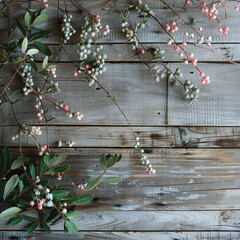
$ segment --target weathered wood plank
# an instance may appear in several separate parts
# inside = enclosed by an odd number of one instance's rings
[[[101,231],[102,228],[106,231],[178,231],[199,231],[204,228],[207,231],[219,231],[223,230],[230,231],[239,231],[239,221],[240,211],[164,211],[137,211],[111,211],[113,212],[105,211],[81,211],[82,215],[81,219],[78,220],[74,220],[80,231]],[[13,228],[1,221],[0,228],[5,231],[11,230],[18,231],[25,224],[22,224]],[[63,223],[59,223],[51,227],[54,230],[62,230],[63,227]]]
[[[238,32],[238,21],[239,15],[237,11],[234,11],[235,3],[229,2],[228,5],[228,9],[232,11],[230,15],[229,13],[225,19],[224,12],[223,10],[219,17],[224,26],[229,26],[230,28],[228,35],[224,36],[223,34],[218,32],[218,25],[216,21],[209,22],[208,17],[201,13],[200,9],[196,8],[189,8],[189,12],[180,7],[182,7],[185,1],[177,1],[178,8],[176,8],[177,11],[188,23],[193,17],[196,21],[196,27],[203,27],[202,34],[207,36],[210,34],[213,38],[213,42],[236,42],[240,40],[240,36]],[[111,32],[105,39],[101,36],[99,40],[106,42],[113,42],[117,43],[126,41],[121,31],[121,25],[122,21],[117,1],[114,1],[110,6],[110,10],[101,12],[102,24],[110,24]],[[169,37],[153,19],[149,23],[149,27],[138,33],[140,41],[145,42],[165,42]],[[49,43],[58,43],[60,31],[56,27],[57,22],[58,24],[56,5],[57,7],[57,1],[52,1],[49,5],[48,11],[50,16],[49,21],[45,26],[45,28],[50,30],[51,34],[50,38],[45,41]],[[171,10],[166,8],[159,2],[154,2],[154,0],[152,5],[149,1],[150,6],[161,23],[164,25],[169,21],[176,18]],[[67,7],[73,15],[73,26],[77,28],[79,27],[79,18],[81,15],[77,9],[68,0]],[[83,5],[90,10],[93,11],[102,7],[106,1],[96,1],[90,4],[85,1]],[[188,27],[183,24],[181,28],[175,35],[176,41],[181,41],[186,38],[184,34],[185,31],[193,31]],[[6,42],[7,30],[6,32],[7,27],[5,25],[5,32],[3,29],[1,36],[1,40]],[[137,22],[143,19],[133,14],[131,18],[132,22]],[[198,39],[196,37],[190,41]],[[171,1],[169,4],[173,3],[175,1]],[[32,7],[36,7],[33,4],[32,2]],[[124,5],[122,2],[122,8]]]
[[[84,232],[82,231],[75,235],[67,234],[58,231],[54,231],[51,235],[38,231],[31,234],[27,234],[23,232],[17,231],[4,231],[0,233],[0,235],[2,240],[5,240],[17,238],[19,240],[30,240],[34,239],[41,240],[49,240],[47,239],[56,240],[62,240],[63,238],[67,238],[70,240],[80,240],[78,239],[87,240],[101,240],[105,239],[118,240],[137,240],[141,239],[148,240],[192,240],[240,240],[240,232]]]
[[[231,64],[215,64],[199,63],[198,67],[211,77],[211,85],[201,85],[199,74],[182,64],[183,79],[197,79],[193,82],[200,87],[200,94],[199,101],[191,105],[188,104],[184,98],[184,92],[182,87],[168,87],[168,116],[166,116],[166,91],[165,80],[159,83],[154,82],[152,73],[139,63],[123,64],[111,64],[107,64],[108,69],[104,75],[100,76],[99,80],[106,89],[112,88],[111,95],[119,94],[117,101],[132,123],[136,125],[161,125],[165,124],[174,125],[201,125],[240,126],[240,114],[238,110],[240,106],[239,95],[240,87],[238,79],[240,70],[239,67]],[[70,105],[70,109],[74,111],[81,110],[85,116],[81,122],[67,119],[64,114],[54,110],[47,103],[47,108],[51,109],[51,116],[49,113],[49,118],[55,116],[54,124],[96,124],[113,125],[126,124],[124,118],[110,99],[104,99],[105,94],[102,91],[98,91],[98,85],[91,89],[85,81],[76,81],[73,76],[74,68],[70,63],[66,64],[58,64],[57,74],[60,86],[63,90],[61,94],[56,97],[60,100],[63,100]],[[24,104],[22,103],[22,108],[17,108],[17,113],[21,122],[27,119],[34,119],[36,115],[34,107],[34,103],[31,97],[27,97]],[[0,124],[15,124],[14,118],[9,119],[10,109],[11,108],[0,110],[4,115],[0,120]],[[10,66],[4,70],[11,76],[13,70]],[[169,64],[170,69],[175,70],[179,65],[173,64]],[[36,85],[39,84],[39,76],[36,76]],[[84,80],[85,76],[81,76],[77,79]],[[13,84],[10,88],[15,89]],[[218,87],[227,85],[229,87]]]
[[[154,81],[152,73],[148,70],[143,68],[141,64],[114,64],[107,66],[108,70],[98,79],[107,90],[112,87],[111,93],[113,97],[118,93],[117,102],[128,117],[131,122],[135,124],[156,124],[161,125],[165,123],[166,103],[166,85],[164,79],[160,84]],[[59,64],[57,72],[59,85],[63,92],[56,96],[49,96],[59,100],[63,100],[67,103],[72,111],[79,111],[83,113],[85,117],[80,121],[66,117],[64,111],[56,111],[52,104],[47,103],[45,107],[52,113],[47,118],[55,117],[52,123],[83,124],[89,124],[93,125],[102,124],[104,125],[111,124],[117,125],[126,123],[125,119],[115,105],[109,98],[105,98],[106,94],[96,85],[92,88],[89,87],[87,82],[85,81],[86,77],[82,75],[78,78],[80,81],[73,77],[73,72],[76,70],[72,64]],[[16,104],[16,112],[21,122],[31,119],[34,123],[37,118],[35,107],[35,96],[25,97],[25,101]],[[16,123],[13,117],[9,117],[11,113],[10,106],[0,110],[0,124],[8,125]],[[16,90],[16,84],[21,90],[21,84],[22,80],[18,79],[9,87]],[[11,77],[14,72],[13,66],[9,66],[9,68],[5,68],[5,72]],[[36,86],[41,86],[44,80],[41,76],[36,76]],[[41,85],[38,80],[41,79]],[[20,104],[23,107],[19,108]]]
[[[113,211],[117,210],[130,211],[136,210],[140,212],[144,210],[153,210],[157,211],[170,210],[191,210],[195,211],[200,210],[224,210],[239,209],[239,200],[240,196],[239,185],[240,184],[239,177],[240,168],[239,161],[239,149],[150,149],[145,149],[152,165],[156,170],[156,175],[147,176],[144,167],[141,166],[138,154],[133,149],[92,149],[66,149],[68,156],[66,162],[72,166],[69,175],[76,184],[92,179],[100,175],[102,171],[99,165],[99,159],[102,152],[106,154],[121,153],[123,156],[121,162],[108,171],[107,176],[120,176],[124,179],[123,182],[117,185],[103,184],[99,185],[94,191],[95,199],[91,204],[85,205],[82,209],[92,211]],[[26,149],[27,153],[34,161],[39,159],[35,149]],[[70,190],[73,188],[67,178],[63,180],[64,187]],[[65,149],[54,149],[58,152]]]
[[[155,147],[193,147],[204,148],[208,147],[225,148],[240,148],[240,127],[133,127],[134,130],[140,138],[141,146],[146,148]],[[48,126],[48,142],[50,147],[56,147],[56,140],[60,140],[64,143],[68,140],[74,141],[75,143],[74,147],[133,147],[135,140],[134,140],[129,127],[122,127],[92,126]],[[0,145],[15,146],[19,144],[18,140],[12,141],[12,136],[18,131],[18,127],[14,126],[5,126],[0,128]],[[22,146],[35,146],[35,144],[30,137],[22,137]],[[39,141],[42,145],[46,143],[46,131],[44,126],[42,126],[42,135],[37,137]]]
[[[184,90],[178,87],[174,89],[171,87],[168,88],[168,124],[172,125],[239,125],[240,123],[238,114],[239,114],[240,101],[238,100],[240,87],[238,79],[240,70],[238,66],[217,64],[198,64],[198,67],[211,78],[211,85],[201,85],[199,78],[199,73],[190,71],[189,67],[182,66],[180,71],[184,72],[184,79],[188,79],[192,80],[195,79],[194,83],[200,86],[200,90],[199,101],[191,105],[186,104],[183,103],[184,97]],[[176,65],[172,65],[172,68],[177,67]]]

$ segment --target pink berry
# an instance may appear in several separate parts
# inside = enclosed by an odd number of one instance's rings
[[[176,51],[180,50],[179,49],[179,45],[178,47],[177,45],[172,48]]]
[[[179,53],[179,56],[182,57],[185,55],[183,53]]]
[[[95,36],[95,32],[92,32],[91,35],[93,38]]]
[[[144,54],[145,52],[146,51],[142,49],[141,52],[141,54]]]
[[[150,170],[146,173],[149,175],[151,175],[151,171]]]
[[[239,11],[239,7],[235,7],[235,10],[238,11]]]
[[[47,148],[47,145],[43,145],[43,147],[46,151]]]
[[[51,176],[54,176],[54,173],[52,173]]]
[[[38,203],[38,210],[42,210],[42,204],[40,203]]]
[[[203,80],[202,78],[201,83],[204,84],[206,83],[204,78]]]
[[[43,152],[39,152],[39,156],[43,156]]]
[[[30,201],[29,204],[32,208],[33,207],[35,203],[33,202],[35,201]]]
[[[44,118],[41,116],[39,116],[38,119],[41,120]]]
[[[205,77],[205,73],[203,72],[201,72],[200,74],[200,78],[201,76],[202,78]]]
[[[44,204],[46,200],[43,198],[41,200]]]
[[[62,211],[63,214],[66,214],[67,213],[67,209],[65,207]]]
[[[89,69],[89,65],[86,64],[85,67],[85,69]]]
[[[65,111],[69,111],[69,106],[68,105],[64,105],[64,109]]]
[[[101,17],[98,15],[95,16],[97,19]]]
[[[188,64],[188,60],[184,60],[184,64]]]
[[[61,178],[62,177],[57,177],[57,181],[58,179],[60,182]]]
[[[188,42],[184,41],[181,43],[185,46],[188,44],[186,43]]]
[[[74,77],[77,77],[79,75],[77,74],[79,73],[75,72],[73,73]]]

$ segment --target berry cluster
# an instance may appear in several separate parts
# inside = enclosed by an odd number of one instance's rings
[[[173,20],[170,24],[168,22],[165,26],[165,30],[167,31],[171,31],[169,32],[174,33],[178,31],[181,26],[181,24],[178,24],[177,21]]]
[[[21,76],[22,76],[25,83],[25,85],[23,89],[24,95],[28,95],[31,91],[31,87],[35,86],[34,85],[32,73],[32,69],[31,65],[27,63],[23,63],[20,67]]]
[[[156,170],[152,168],[152,166],[147,158],[146,154],[144,154],[144,149],[139,148],[140,144],[139,139],[139,137],[136,137],[136,142],[134,146],[134,147],[139,149],[140,154],[142,163],[145,167],[148,175],[156,173]]]
[[[165,59],[164,53],[165,55],[165,50],[158,48],[156,48],[153,53],[153,59],[158,61],[162,61],[161,62]]]
[[[38,0],[38,2],[43,2],[43,6],[46,8],[48,8],[49,4],[48,6],[48,0]]]
[[[188,101],[188,103],[192,103],[195,99],[197,102],[198,98],[198,95],[200,91],[198,87],[193,84],[190,80],[186,80],[184,84],[185,94],[186,94],[185,97]]]
[[[62,40],[63,43],[66,44],[68,40],[69,41],[71,36],[76,33],[76,30],[72,27],[71,23],[72,17],[72,15],[69,15],[68,13],[66,14],[65,14],[63,18],[63,22],[61,28],[61,30],[64,36]]]

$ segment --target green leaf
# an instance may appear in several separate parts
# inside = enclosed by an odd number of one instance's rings
[[[44,163],[48,166],[49,166],[51,159],[50,160],[50,155],[49,154],[45,154],[44,158],[43,159]]]
[[[9,208],[4,211],[0,214],[0,220],[7,220],[11,218],[21,211],[21,209],[17,207],[13,207]]]
[[[34,33],[33,34],[29,36],[29,41],[33,41],[38,39],[41,38],[42,38],[48,35],[49,33],[49,31],[48,31],[42,30],[44,31],[41,31]]]
[[[109,178],[104,178],[102,181],[106,183],[118,183],[122,181],[123,179],[120,177],[107,177]]]
[[[13,161],[11,167],[10,166],[11,170],[19,169],[18,168],[22,166],[22,159],[24,161],[25,158],[20,156],[21,157],[19,157]]]
[[[42,66],[43,70],[44,69],[47,67],[48,63],[48,56],[46,56],[43,61]]]
[[[23,220],[22,216],[17,216],[13,218],[10,223],[10,226],[14,226],[18,224]]]
[[[108,160],[107,166],[110,168],[111,167],[116,163],[120,161],[121,157],[121,155],[118,156],[116,153],[115,155],[111,156]]]
[[[51,167],[57,165],[61,163],[66,159],[67,155],[66,153],[63,153],[59,155],[58,156],[53,158],[51,161],[50,165]]]
[[[63,198],[67,196],[68,195],[68,191],[66,190],[55,190],[52,192],[53,196],[54,201],[55,200]]]
[[[38,71],[37,65],[36,65],[34,61],[30,60],[30,64],[32,68],[36,71]]]
[[[39,184],[43,186],[41,187],[45,187],[50,183],[50,179],[46,179],[46,180],[40,182]]]
[[[29,166],[30,173],[32,177],[32,179],[35,179],[36,177],[35,172],[35,168],[32,162]]]
[[[72,222],[70,221],[66,221],[64,225],[65,225],[66,229],[70,232],[74,234],[77,234],[78,233],[78,229],[76,225]]]
[[[87,195],[89,196],[84,196],[80,197],[77,201],[73,202],[73,204],[82,204],[91,202],[94,197],[93,195]]]
[[[71,213],[66,213],[67,218],[70,219],[76,219],[82,216],[81,215],[81,214],[77,212],[69,212]]]
[[[24,187],[24,185],[22,180],[19,180],[19,189],[20,193],[21,193]]]
[[[23,39],[22,46],[22,52],[25,53],[27,49],[28,45],[28,39],[26,37]]]
[[[2,160],[3,174],[5,174],[10,167],[12,162],[12,157],[8,147],[4,147],[3,152],[2,156],[3,155],[2,159],[4,160]]]
[[[65,165],[63,166],[54,168],[47,171],[46,174],[58,173],[62,173],[67,171],[70,167],[70,165]]]
[[[23,34],[24,35],[26,35],[26,32],[25,28],[20,21],[16,18],[15,21],[16,19],[16,23],[18,27]]]
[[[89,190],[96,186],[101,180],[102,179],[102,175],[97,177],[96,178],[89,182],[88,183],[85,189],[85,190]]]
[[[43,162],[45,161],[41,161],[39,164],[39,171],[41,175],[47,168],[47,165]]]
[[[51,71],[45,70],[44,70],[40,72],[39,73],[44,76],[48,76],[50,72]]]
[[[36,54],[40,51],[37,49],[29,49],[27,53],[27,54],[31,56]]]
[[[106,159],[104,154],[103,152],[100,158],[100,162],[101,166],[106,173],[107,170],[107,164]]]
[[[66,203],[70,204],[78,200],[78,197],[76,196],[71,196],[73,197],[69,197],[62,199],[61,200],[65,203]]]
[[[40,223],[34,222],[28,227],[27,232],[29,234],[35,231],[37,228],[39,224]]]
[[[41,226],[47,233],[51,233],[51,229],[50,228],[46,223],[43,222],[39,224],[41,225]]]
[[[17,57],[19,58],[15,58],[11,61],[13,61],[13,64],[17,64],[21,62],[23,59],[22,57]]]
[[[22,215],[23,219],[34,222],[37,222],[38,220],[39,219],[35,218],[25,215]]]
[[[47,219],[47,222],[49,222],[53,220],[57,215],[58,217],[59,212],[58,214],[58,211],[54,208],[50,213]]]
[[[34,44],[40,51],[41,52],[49,56],[51,55],[51,51],[46,44],[45,44],[35,41]]]
[[[16,174],[12,176],[7,182],[4,189],[4,197],[2,198],[6,199],[7,195],[9,195],[14,189],[17,185],[19,181],[19,178],[17,174]]]
[[[35,19],[33,23],[36,24],[40,24],[45,23],[48,19],[48,15],[46,14],[42,14],[40,15]]]
[[[29,27],[31,24],[31,16],[28,11],[27,11],[24,18],[25,20],[25,24]]]
[[[8,103],[10,102],[8,101],[5,102],[0,105],[0,109],[1,109]]]

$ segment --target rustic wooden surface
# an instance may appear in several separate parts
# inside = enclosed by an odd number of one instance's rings
[[[152,75],[129,48],[120,30],[120,16],[115,0],[110,10],[103,12],[102,21],[109,24],[112,29],[110,35],[105,38],[99,38],[108,54],[107,71],[99,79],[105,88],[111,88],[112,95],[119,94],[117,101],[130,120],[141,142],[157,172],[154,176],[147,176],[133,147],[133,138],[124,118],[108,98],[104,98],[105,94],[97,85],[90,89],[82,76],[74,80],[72,74],[74,69],[69,58],[57,49],[58,40],[56,36],[59,32],[56,27],[57,15],[54,7],[50,6],[50,23],[46,24],[46,29],[51,29],[51,35],[45,42],[49,44],[54,57],[50,60],[58,64],[57,74],[60,86],[63,90],[59,97],[69,103],[70,107],[73,111],[81,110],[85,116],[82,121],[69,120],[61,112],[57,112],[49,104],[49,109],[56,118],[49,125],[49,144],[57,153],[68,151],[68,161],[72,166],[71,177],[77,181],[86,180],[97,176],[100,172],[98,160],[101,153],[121,153],[123,157],[122,162],[108,172],[109,176],[123,176],[123,182],[117,185],[101,184],[94,192],[96,197],[93,202],[78,209],[83,215],[76,223],[80,230],[78,235],[70,235],[68,239],[101,239],[192,240],[227,240],[240,239],[240,209],[239,205],[240,195],[240,93],[239,81],[240,67],[229,63],[209,52],[189,45],[187,49],[194,52],[199,59],[199,66],[210,75],[212,81],[209,86],[201,86],[199,77],[192,67],[180,64],[176,53],[164,43],[168,38],[156,23],[152,22],[148,28],[140,33],[140,39],[148,49],[155,46],[166,49],[166,61],[173,70],[179,65],[184,75],[183,79],[190,79],[200,86],[201,92],[199,102],[189,105],[185,103],[182,89],[170,86],[166,79],[158,83],[154,82]],[[216,23],[210,23],[197,8],[187,12],[181,8],[184,1],[169,1],[169,5],[175,3],[176,10],[188,21],[194,16],[197,26],[203,26],[203,34],[210,34],[213,39],[213,48],[225,57],[240,62],[239,12],[232,11],[223,22],[231,27],[228,35],[224,37],[218,32]],[[24,224],[13,228],[1,221],[0,226],[0,239],[39,240],[49,239],[54,240],[65,239],[61,224],[55,225],[53,235],[43,233],[41,229],[30,235],[23,232]],[[0,146],[9,145],[17,155],[18,143],[11,140],[11,135],[15,133],[17,128],[16,123],[8,117],[11,109],[7,107],[0,111]],[[17,114],[21,123],[29,119],[36,119],[34,102],[30,97],[26,97],[23,107],[17,107]],[[157,0],[145,0],[162,22],[173,16],[170,10],[165,9]],[[37,159],[36,151],[31,139],[24,138],[23,143],[24,151]],[[75,140],[75,148],[56,148],[56,140]],[[1,19],[0,38],[2,43],[6,43],[7,31],[7,19]],[[86,7],[99,9],[105,1],[85,1]],[[67,6],[73,13],[75,19],[73,24],[77,27],[78,12],[67,0]],[[76,48],[66,47],[68,53],[77,61]],[[177,35],[178,42],[186,38],[183,33],[188,28],[184,27]],[[1,74],[12,75],[14,70],[9,64]],[[42,126],[43,135],[39,138],[41,143],[46,143],[45,130]],[[18,80],[11,85],[12,90],[21,84]],[[21,15],[22,9],[17,7],[15,15]],[[229,9],[234,7],[236,3],[229,3]],[[36,84],[41,84],[40,78],[35,80]],[[72,188],[68,183],[62,182],[68,188]],[[50,5],[56,5],[56,1],[52,0]],[[24,1],[16,1],[22,6]],[[38,61],[43,60],[40,55]]]

